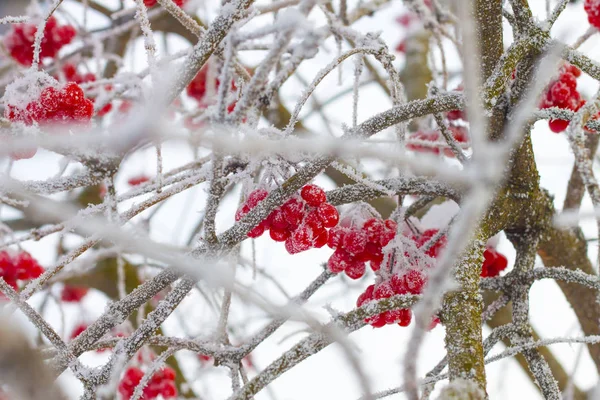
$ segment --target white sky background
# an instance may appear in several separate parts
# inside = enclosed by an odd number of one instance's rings
[[[270,386],[278,400],[307,399],[356,399],[361,393],[356,377],[338,346],[332,345],[284,374]],[[349,336],[360,350],[361,362],[377,391],[397,386],[401,383],[402,360],[412,325],[408,328],[392,326],[376,329],[367,327]],[[305,288],[322,271],[320,266],[333,251],[326,247],[291,256],[283,248],[265,235],[256,241],[258,265],[276,277],[291,296]],[[555,206],[561,208],[573,162],[565,136],[552,134],[543,120],[536,125],[532,135],[543,187],[555,195]],[[548,280],[535,283],[531,291],[531,323],[543,338],[582,335],[573,313],[557,285]],[[151,225],[152,239],[182,245],[206,202],[205,185],[172,198],[157,214]],[[490,399],[534,399],[542,397],[515,361],[510,359],[487,366]],[[374,279],[370,271],[358,282],[338,276],[318,291],[308,304],[327,321],[328,315],[322,306],[328,303],[336,310],[347,311],[353,308],[357,297]],[[169,318],[165,331],[169,335],[182,335],[181,319],[191,334],[210,334],[216,320],[215,315],[199,295],[189,297],[176,316]],[[198,367],[190,353],[181,352],[180,360],[188,360],[190,377],[197,373],[199,394],[206,399],[224,399],[231,391],[226,368]],[[287,323],[252,354],[254,363],[260,370],[306,335],[303,324]],[[382,36],[392,49],[403,37],[402,28],[393,20],[404,11],[400,1],[393,1],[390,7],[370,18],[364,18],[353,27],[363,32],[382,30]],[[572,43],[589,28],[583,4],[568,6],[551,33],[567,43]],[[45,179],[58,171],[57,156],[41,149],[35,159],[16,162],[12,174],[19,179]],[[268,320],[262,312],[234,300],[231,322],[245,334],[233,334],[239,340],[263,326]],[[76,306],[65,306],[66,333],[79,321],[99,316],[107,302],[100,293],[90,293],[84,301],[84,313]],[[126,179],[142,172],[153,176],[155,169],[154,151],[150,149],[141,154],[137,154],[125,163],[118,177],[118,191],[127,190]],[[421,377],[443,357],[444,328],[439,325],[426,339],[418,366]],[[359,103],[359,122],[390,107],[390,102],[376,84],[362,88]],[[341,123],[351,124],[352,98],[348,96],[327,106],[324,111],[333,121],[332,126],[339,132]],[[330,39],[327,52],[322,50],[314,59],[304,64],[300,71],[303,78],[309,80],[337,54],[335,43]],[[250,270],[241,270],[240,278],[278,304],[284,304],[285,299],[274,285],[262,278],[252,281]],[[596,369],[585,350],[575,376],[575,381],[584,391],[596,383]],[[192,153],[178,144],[166,144],[165,148],[164,171],[169,170],[192,159]],[[46,265],[53,263],[56,238],[49,238],[36,243],[27,242],[23,245]],[[550,348],[568,372],[572,370],[581,345],[554,345]],[[230,195],[223,204],[217,222],[221,232],[232,224],[237,199]],[[337,83],[338,73],[331,73],[314,96],[321,103],[342,89]],[[290,110],[302,89],[297,79],[291,78],[282,89],[283,99]],[[147,66],[142,42],[138,41],[134,50],[128,54],[127,62],[138,72]],[[584,74],[577,82],[583,97],[588,98],[596,92],[598,84]],[[580,49],[595,59],[600,59],[597,38],[591,38]],[[75,399],[79,396],[78,382],[66,372],[61,380]],[[353,78],[353,62],[349,59],[343,69],[343,88],[351,87]],[[64,332],[58,307],[51,305],[50,323],[60,332]],[[498,249],[509,257],[509,269],[514,259],[514,252],[506,239],[502,237]],[[545,18],[545,0],[529,0],[534,12],[539,18]],[[310,129],[324,133],[322,121],[317,113],[305,122]],[[581,223],[586,235],[593,238],[597,235],[594,220]],[[106,360],[108,356],[91,354],[83,357],[85,363],[95,364]],[[168,50],[173,53],[186,45],[183,41],[170,37]],[[261,54],[247,52],[242,60],[253,66]],[[62,5],[77,17],[81,17],[81,7],[74,5]],[[366,171],[372,171],[381,166],[371,160],[362,164]],[[212,17],[219,1],[207,1],[205,5]],[[324,178],[318,178],[316,182],[328,190],[334,185]],[[244,256],[251,258],[250,241],[243,244]],[[456,55],[449,57],[449,68],[459,66]],[[270,399],[269,390],[263,390],[255,399]],[[310,17],[321,25],[322,19],[319,12],[313,12]],[[596,242],[590,242],[590,254],[595,261]],[[591,203],[586,195],[582,209],[591,210]],[[161,40],[157,40],[160,55],[166,54]],[[270,23],[270,18],[261,18],[252,24]],[[501,343],[492,350],[492,354],[503,351]],[[400,68],[404,60],[400,55],[395,62]],[[103,23],[90,15],[92,25]],[[13,216],[3,207],[3,218]],[[449,88],[455,87],[460,82],[451,82]],[[312,109],[310,99],[305,110]],[[402,394],[389,399],[403,399]],[[507,32],[505,47],[511,36]],[[429,216],[427,220],[436,222],[436,218]],[[486,327],[483,335],[490,334]]]

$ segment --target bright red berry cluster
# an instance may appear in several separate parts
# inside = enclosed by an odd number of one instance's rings
[[[600,29],[600,0],[585,0],[584,5],[584,9],[588,16],[588,20],[591,25],[599,29]]]
[[[508,262],[507,258],[492,247],[488,247],[484,252],[484,262],[482,266],[481,277],[493,277],[498,276],[500,272],[507,268]]]
[[[389,280],[376,284],[368,286],[365,292],[361,294],[357,300],[357,308],[368,302],[374,300],[378,300],[408,293],[419,294],[426,281],[424,275],[418,271],[414,270],[410,270],[404,276],[393,275]],[[385,326],[387,324],[396,324],[405,327],[410,324],[412,317],[412,313],[410,309],[400,309],[387,311],[366,319],[365,322],[377,328]]]
[[[326,201],[326,195],[323,189],[313,184],[308,184],[301,189],[300,196],[294,196],[280,207],[276,209],[261,223],[248,233],[248,237],[255,238],[260,236],[268,229],[271,238],[278,242],[285,242],[285,248],[292,255],[309,249],[313,247],[321,248],[328,242],[329,234],[328,229],[337,225],[339,218],[338,210]],[[253,191],[243,205],[236,213],[236,222],[268,196],[267,190],[259,189]]]
[[[357,307],[369,301],[376,300],[404,294],[421,294],[424,287],[427,281],[427,275],[418,269],[414,268],[408,270],[401,274],[393,274],[389,279],[374,285],[370,285],[363,294],[360,295],[357,301]],[[407,326],[411,323],[412,312],[408,309],[401,309],[388,311],[367,319],[364,321],[375,327],[381,327],[387,324],[397,324],[401,326]],[[436,229],[429,229],[418,235],[412,234],[411,238],[415,243],[418,249],[422,247],[431,241],[431,240],[439,231]],[[423,252],[428,256],[434,258],[438,256],[443,248],[446,244],[446,237],[442,236],[428,248]],[[439,321],[435,316],[429,328],[432,330]]]
[[[343,221],[341,225],[336,227],[330,231],[328,246],[336,251],[328,259],[328,269],[335,274],[344,271],[349,278],[354,279],[358,279],[362,277],[366,270],[366,262],[368,261],[373,271],[379,270],[383,259],[383,249],[395,236],[397,228],[397,224],[392,220],[383,220],[379,218],[372,218],[365,221],[361,224]]]
[[[143,391],[142,400],[151,400],[161,396],[166,399],[177,397],[177,389],[175,383],[175,371],[168,367],[166,367],[161,370],[156,372],[152,377],[148,384]],[[124,400],[128,400],[132,397],[136,387],[145,375],[141,369],[134,367],[127,369],[124,376],[119,385],[119,392]]]
[[[75,83],[68,83],[60,90],[50,86],[43,89],[39,98],[30,102],[23,108],[8,104],[5,110],[5,117],[14,122],[21,122],[27,125],[32,125],[35,123],[45,126],[54,125],[77,124],[88,124],[93,114],[93,102],[85,97],[82,89]],[[37,149],[34,145],[29,148],[17,151],[11,152],[11,157],[15,160],[31,158],[36,154]]]
[[[79,303],[85,296],[88,292],[90,288],[77,286],[65,285],[61,292],[61,299],[63,302],[74,303]]]
[[[4,45],[16,62],[29,67],[33,61],[34,43],[37,26],[34,24],[15,24],[11,30],[4,39]],[[40,60],[47,58],[54,58],[60,49],[64,46],[70,43],[76,34],[75,27],[68,25],[59,25],[55,17],[50,17],[46,23],[40,49]]]
[[[157,0],[144,0],[144,3],[147,8],[152,7],[156,5],[157,4]],[[175,4],[181,8],[185,4],[186,0],[173,0]]]
[[[585,103],[577,90],[577,82],[576,78],[580,76],[582,72],[576,67],[568,64],[561,67],[559,78],[551,83],[548,88],[545,96],[541,103],[540,108],[545,108],[556,107],[576,111],[580,109]],[[549,120],[549,127],[554,133],[559,133],[565,130],[570,122],[566,120]]]
[[[17,280],[28,280],[37,278],[45,271],[34,258],[27,252],[21,251],[14,255],[12,255],[7,251],[0,251],[0,275],[5,281],[9,285],[16,290],[18,290]]]
[[[5,117],[13,121],[19,121],[31,126],[35,122],[46,125],[53,124],[89,123],[93,114],[93,102],[85,97],[83,91],[79,85],[75,83],[68,83],[60,90],[50,86],[45,88],[41,93],[40,98],[27,104],[26,109],[20,109],[9,104],[5,112]]]
[[[453,158],[455,156],[451,149],[448,148],[440,132],[438,131],[426,131],[420,130],[411,136],[411,140],[415,140],[431,142],[433,143],[440,142],[440,146],[415,143],[408,143],[406,148],[413,151],[422,152],[426,152],[438,155],[440,152],[440,147],[444,147],[443,152],[445,156]],[[462,126],[450,125],[448,128],[455,140],[459,143],[467,143],[469,139],[467,129]]]
[[[148,181],[149,181],[150,178],[146,175],[142,175],[133,176],[127,181],[130,186],[137,186]]]

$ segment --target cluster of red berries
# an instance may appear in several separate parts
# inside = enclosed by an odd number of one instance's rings
[[[391,297],[395,295],[412,294],[420,294],[426,282],[426,278],[424,274],[417,270],[410,270],[401,276],[395,274],[388,280],[368,286],[365,292],[361,294],[357,300],[357,308],[368,302],[374,300],[378,300]],[[400,326],[405,327],[410,324],[412,317],[412,313],[410,309],[398,309],[384,312],[369,318],[365,319],[365,322],[377,328],[382,327],[388,324],[397,324]],[[429,328],[434,328],[434,324]],[[433,319],[436,323],[437,319]]]
[[[448,148],[440,132],[438,131],[428,131],[420,130],[411,136],[412,140],[431,142],[433,144],[410,143],[406,144],[406,148],[413,151],[422,152],[426,152],[438,155],[440,154],[440,148],[443,147],[442,151],[445,156],[453,158],[455,156],[451,149]],[[469,139],[467,130],[464,126],[450,125],[448,128],[457,143],[467,143]],[[457,112],[461,113],[463,112],[457,109]],[[438,145],[434,145],[434,143],[441,143]]]
[[[11,30],[4,39],[4,45],[16,62],[29,67],[33,61],[34,44],[37,27],[35,24],[15,24]],[[46,23],[40,49],[40,60],[47,58],[54,58],[60,49],[64,46],[70,43],[76,34],[75,28],[70,25],[59,25],[55,17],[50,17]]]
[[[61,292],[61,299],[63,302],[74,303],[79,303],[85,296],[88,292],[90,288],[78,286],[65,285]]]
[[[481,277],[494,277],[499,275],[508,265],[508,261],[506,257],[495,249],[489,246],[484,252],[484,261],[482,266]]]
[[[590,24],[596,28],[600,29],[600,0],[585,0],[584,5],[584,9],[588,16],[588,20]]]
[[[394,274],[388,279],[374,285],[370,285],[357,299],[357,307],[361,306],[367,302],[404,294],[421,294],[424,287],[427,282],[427,274],[416,268],[408,270],[401,274]],[[409,326],[411,319],[411,311],[406,309],[388,311],[364,320],[374,327],[381,327],[387,324],[397,324],[401,326]],[[493,248],[489,246],[484,252],[484,260],[481,273],[481,277],[491,277],[496,276],[508,266],[506,257]],[[439,230],[435,229],[429,229],[418,235],[410,235],[418,248],[422,248],[438,234]],[[425,255],[433,258],[437,258],[447,243],[446,236],[441,236],[424,251]],[[439,322],[439,318],[433,317],[429,329],[433,329]]]
[[[577,82],[576,78],[580,76],[581,72],[577,67],[567,64],[560,68],[559,78],[551,83],[548,88],[545,96],[540,104],[540,108],[545,108],[556,107],[570,110],[575,112],[579,110],[585,103],[577,90]],[[565,130],[570,122],[566,120],[555,120],[553,119],[549,121],[549,128],[555,133],[559,133]]]
[[[166,367],[161,370],[156,372],[152,377],[148,384],[143,391],[142,400],[151,400],[161,396],[165,399],[174,398],[177,396],[177,389],[175,383],[175,371],[169,367]],[[145,374],[141,369],[134,367],[127,369],[119,385],[119,392],[124,400],[128,400],[132,397],[136,387],[140,382]]]
[[[26,109],[20,109],[9,104],[5,112],[5,117],[12,121],[19,121],[31,126],[35,121],[39,124],[56,124],[89,123],[93,114],[93,102],[85,97],[84,92],[78,84],[72,82],[67,84],[61,89],[57,89],[51,86],[44,88],[41,94],[40,98],[27,104]]]
[[[301,189],[300,196],[294,196],[280,207],[276,209],[261,223],[248,233],[249,238],[258,238],[268,229],[272,239],[278,242],[285,242],[285,247],[289,254],[295,254],[309,249],[313,247],[320,248],[327,244],[329,236],[328,229],[336,226],[339,220],[339,215],[337,209],[326,201],[326,195],[323,189],[313,184],[308,184]],[[268,195],[267,190],[258,189],[251,192],[247,200],[236,212],[235,219],[238,221]]]
[[[144,3],[147,8],[152,7],[156,5],[157,4],[157,0],[144,0]],[[181,8],[182,7],[183,7],[186,1],[187,0],[173,0],[175,4]]]
[[[40,98],[27,104],[24,109],[8,104],[5,113],[5,117],[14,122],[22,122],[27,125],[37,124],[44,125],[85,124],[89,123],[93,114],[93,102],[85,97],[82,89],[75,83],[69,83],[59,90],[50,86],[43,89]],[[11,153],[11,157],[15,160],[30,158],[34,156],[37,151],[37,147],[32,147]]]
[[[14,289],[18,290],[17,281],[35,279],[39,277],[44,271],[44,270],[39,264],[28,252],[22,251],[12,255],[7,251],[0,251],[0,275],[5,281],[9,285]]]
[[[392,220],[383,220],[379,218],[370,218],[360,225],[354,221],[344,220],[341,224],[330,231],[328,246],[336,251],[330,257],[327,265],[329,270],[334,273],[345,272],[350,279],[360,279],[366,271],[366,262],[368,261],[373,271],[379,270],[383,259],[383,248],[396,236],[397,224]]]

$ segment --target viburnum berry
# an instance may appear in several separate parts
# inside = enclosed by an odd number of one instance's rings
[[[326,202],[326,195],[323,189],[315,185],[309,184],[304,186],[301,190],[301,197],[306,201],[309,206],[317,207]]]
[[[414,294],[419,294],[421,293],[426,282],[427,281],[425,276],[422,272],[413,269],[406,272],[403,277],[404,286],[409,293]]]
[[[77,286],[65,285],[61,292],[61,300],[64,302],[77,303],[81,301],[89,291],[89,288],[85,287]]]
[[[318,206],[317,210],[317,214],[319,218],[322,222],[325,228],[331,228],[336,226],[339,220],[339,214],[336,208],[332,205],[328,203],[323,203]]]
[[[157,0],[144,0],[144,2],[145,6],[149,8],[154,6],[157,4]],[[185,4],[186,0],[173,0],[175,4],[181,8]]]
[[[360,254],[365,250],[367,243],[367,235],[363,231],[359,230],[354,230],[349,232],[345,235],[343,240],[342,247],[348,252],[356,256]]]
[[[144,174],[140,175],[134,176],[128,179],[127,183],[131,186],[137,186],[148,181],[149,181],[150,178],[146,175],[142,175]]]
[[[72,331],[69,337],[70,341],[74,339],[86,330],[88,326],[87,324],[81,323],[83,324],[78,324]]]
[[[491,277],[498,276],[500,272],[507,268],[508,262],[506,257],[493,248],[489,247],[484,251],[484,262],[482,266],[481,277]]]
[[[29,103],[24,109],[20,109],[8,103],[5,113],[5,117],[11,121],[22,122],[27,125],[31,125],[35,122],[41,125],[83,123],[89,123],[93,114],[93,102],[85,97],[82,89],[75,83],[69,83],[59,90],[50,86],[43,89],[39,99]]]
[[[600,1],[596,0],[585,0],[584,5],[584,9],[588,16],[588,20],[590,24],[596,28],[600,29]]]
[[[25,66],[30,66],[33,61],[35,36],[37,31],[37,24],[14,24],[11,31],[5,37],[3,41],[4,45],[14,60]],[[47,21],[45,26],[40,48],[40,60],[47,58],[54,58],[60,49],[71,42],[77,33],[74,27],[70,25],[59,25],[55,17],[51,16]]]

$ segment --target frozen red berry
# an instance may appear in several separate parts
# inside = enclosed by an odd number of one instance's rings
[[[323,189],[313,184],[309,184],[304,186],[301,190],[301,197],[305,200],[307,204],[311,206],[316,207],[320,205],[326,201],[326,195]]]
[[[323,224],[325,228],[331,228],[336,226],[339,220],[339,214],[336,208],[332,205],[328,203],[323,203],[318,206],[317,210],[317,214]]]

